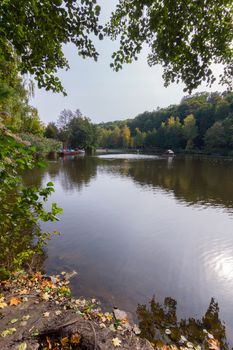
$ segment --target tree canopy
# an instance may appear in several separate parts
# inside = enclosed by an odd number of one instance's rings
[[[220,82],[232,87],[233,68],[232,64],[233,60],[233,52],[232,48],[233,36],[233,2],[230,0],[195,0],[119,0],[117,7],[112,16],[106,31],[114,40],[120,36],[120,47],[113,55],[113,61],[112,65],[115,70],[119,70],[124,63],[129,63],[138,58],[144,44],[148,44],[150,49],[148,56],[148,62],[151,66],[158,63],[162,65],[164,70],[163,77],[165,81],[165,85],[175,81],[182,81],[186,84],[186,89],[190,92],[201,84],[203,80],[210,86],[216,78],[211,67],[213,63],[222,64],[224,68],[224,72],[220,77]]]
[[[96,147],[98,142],[98,131],[96,125],[92,124],[89,118],[83,116],[79,109],[73,112],[70,110],[64,109],[60,114],[58,118],[57,125],[53,123],[49,123],[45,130],[45,134],[48,138],[51,133],[51,127],[56,128],[57,134],[55,138],[63,142],[63,147],[83,148],[86,150],[90,151]]]
[[[92,34],[101,36],[100,32],[101,28],[98,23],[98,17],[100,12],[100,8],[95,1],[85,0],[80,1],[72,0],[35,0],[31,1],[23,0],[4,0],[0,2],[0,62],[11,62],[15,54],[19,57],[19,70],[22,74],[28,73],[34,76],[38,83],[38,87],[43,87],[57,92],[64,91],[62,86],[56,74],[58,69],[63,68],[68,68],[69,66],[63,52],[63,44],[72,43],[77,46],[78,54],[84,57],[90,57],[96,60],[98,56],[90,36]]]
[[[120,69],[124,63],[129,63],[138,58],[144,44],[148,44],[150,49],[148,60],[149,65],[159,64],[163,65],[165,85],[175,81],[183,81],[189,93],[198,86],[204,79],[210,86],[216,78],[210,66],[214,63],[223,64],[224,71],[220,78],[220,82],[232,87],[232,81],[233,69],[232,65],[233,57],[232,43],[233,39],[233,4],[231,0],[176,0],[118,0],[118,4],[110,19],[109,23],[101,25],[99,19],[101,9],[96,0],[35,0],[31,1],[21,0],[2,0],[0,4],[0,64],[3,65],[7,62],[11,62],[13,57],[17,54],[19,70],[22,74],[28,73],[34,76],[39,86],[57,92],[64,91],[60,81],[56,75],[57,71],[62,68],[68,69],[69,65],[63,51],[64,44],[73,43],[76,47],[79,55],[97,60],[98,55],[92,40],[95,35],[101,40],[104,34],[114,39],[120,38],[120,47],[113,55],[112,67],[116,70]]]

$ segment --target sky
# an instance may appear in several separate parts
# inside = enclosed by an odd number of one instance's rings
[[[76,48],[72,45],[68,45],[64,47],[64,53],[69,62],[70,68],[68,71],[63,70],[59,71],[58,75],[68,95],[65,97],[61,94],[54,93],[36,88],[35,92],[35,96],[30,103],[38,109],[40,118],[45,124],[52,121],[56,121],[61,111],[65,109],[75,110],[78,109],[95,123],[104,122],[129,118],[133,118],[144,111],[151,111],[159,107],[165,107],[170,105],[179,103],[183,96],[187,94],[183,92],[184,85],[174,83],[165,89],[162,77],[162,67],[159,65],[153,67],[149,67],[146,59],[148,50],[145,46],[138,61],[128,65],[124,65],[123,69],[118,72],[114,72],[110,66],[112,52],[116,49],[117,43],[113,42],[109,39],[104,39],[103,41],[95,40],[95,45],[100,55],[97,63],[90,59],[83,59],[78,56]],[[102,18],[103,21],[108,18],[116,0],[107,1],[105,0],[98,0],[103,9]],[[201,91],[221,91],[224,89],[216,84],[210,89],[204,85],[194,92]],[[219,67],[215,67],[215,71],[219,71]]]

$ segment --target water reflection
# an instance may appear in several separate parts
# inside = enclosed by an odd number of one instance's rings
[[[193,157],[157,158],[134,159],[125,155],[124,159],[89,157],[78,159],[65,159],[53,162],[45,169],[26,174],[25,181],[30,182],[43,183],[54,180],[56,191],[51,199],[64,209],[62,220],[54,226],[45,226],[45,230],[62,232],[62,236],[53,238],[48,247],[48,258],[45,265],[47,273],[55,273],[68,269],[76,269],[79,273],[78,278],[72,281],[73,292],[77,295],[96,297],[106,305],[114,305],[133,312],[138,303],[144,304],[154,292],[160,302],[167,295],[171,295],[177,300],[179,316],[184,317],[191,315],[196,318],[202,315],[211,297],[217,298],[221,307],[221,316],[233,329],[233,301],[232,297],[233,283],[233,241],[232,228],[233,196],[233,162],[218,159]]]
[[[70,159],[67,157],[60,160],[60,164],[59,173],[55,176],[59,176],[60,182],[65,191],[69,191],[76,190],[80,191],[83,187],[88,185],[96,176],[97,172],[97,167],[96,160],[85,157],[78,158],[78,160],[74,157]]]
[[[233,209],[233,165],[230,160],[216,159],[212,158],[190,157],[168,157],[166,158],[159,158],[153,162],[146,159],[141,159],[141,161],[133,161],[128,159],[126,167],[126,162],[122,163],[120,167],[117,159],[111,164],[106,164],[107,171],[117,171],[122,175],[130,177],[143,186],[159,187],[173,193],[177,199],[192,204],[211,205],[222,206]]]
[[[185,349],[196,347],[197,345],[201,345],[203,349],[217,349],[228,350],[230,348],[227,342],[225,326],[219,318],[219,307],[217,302],[212,298],[207,310],[201,319],[190,318],[178,320],[177,313],[177,304],[176,300],[169,297],[165,298],[163,305],[157,303],[154,296],[149,302],[149,306],[140,303],[137,308],[137,313],[139,322],[139,326],[141,330],[141,336],[148,339],[152,343],[159,348],[166,344],[174,344],[178,346],[184,345]]]
[[[97,170],[97,166],[98,160],[94,158],[69,156],[65,156],[67,157],[61,158],[57,161],[49,161],[47,168],[35,168],[31,170],[24,173],[24,184],[29,186],[32,185],[41,186],[43,181],[45,181],[48,177],[50,181],[59,182],[63,189],[67,192],[71,192],[74,190],[80,191],[83,187],[88,185],[92,179],[96,178]]]
[[[199,157],[164,157],[136,155],[106,155],[98,157],[82,157],[78,158],[73,156],[59,159],[59,161],[49,162],[49,166],[44,169],[35,169],[25,173],[24,179],[27,184],[41,185],[43,179],[47,173],[52,181],[58,179],[65,191],[80,190],[87,185],[97,176],[97,171],[108,173],[117,174],[128,177],[142,186],[150,186],[154,188],[161,188],[174,194],[177,200],[186,202],[190,204],[210,205],[221,206],[232,209],[233,207],[233,163],[229,160]]]

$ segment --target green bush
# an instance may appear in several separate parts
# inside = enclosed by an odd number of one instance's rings
[[[62,210],[53,203],[50,211],[46,211],[43,206],[48,197],[54,190],[53,183],[49,182],[44,189],[33,186],[27,187],[23,186],[20,174],[24,169],[30,169],[36,165],[34,148],[30,147],[29,143],[24,141],[12,133],[0,123],[0,273],[0,278],[6,276],[8,272],[20,268],[36,254],[41,253],[43,245],[50,239],[50,234],[41,231],[39,224],[40,221],[51,221],[58,220],[56,214],[61,214]]]
[[[19,135],[22,139],[23,140],[30,142],[31,146],[33,146],[38,154],[47,154],[51,152],[57,152],[62,148],[62,144],[60,141],[52,139],[50,139],[40,136],[35,135],[28,133],[23,133]]]

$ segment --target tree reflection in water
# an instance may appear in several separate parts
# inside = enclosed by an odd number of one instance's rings
[[[154,296],[150,301],[149,306],[139,304],[137,308],[137,314],[142,337],[146,338],[158,348],[169,350],[170,349],[182,349],[195,348],[193,349],[229,350],[230,348],[227,342],[226,337],[225,327],[219,318],[219,307],[217,302],[212,297],[208,308],[204,316],[199,320],[192,318],[178,320],[176,306],[177,308],[177,301],[169,297],[164,299],[164,305],[157,303]]]

